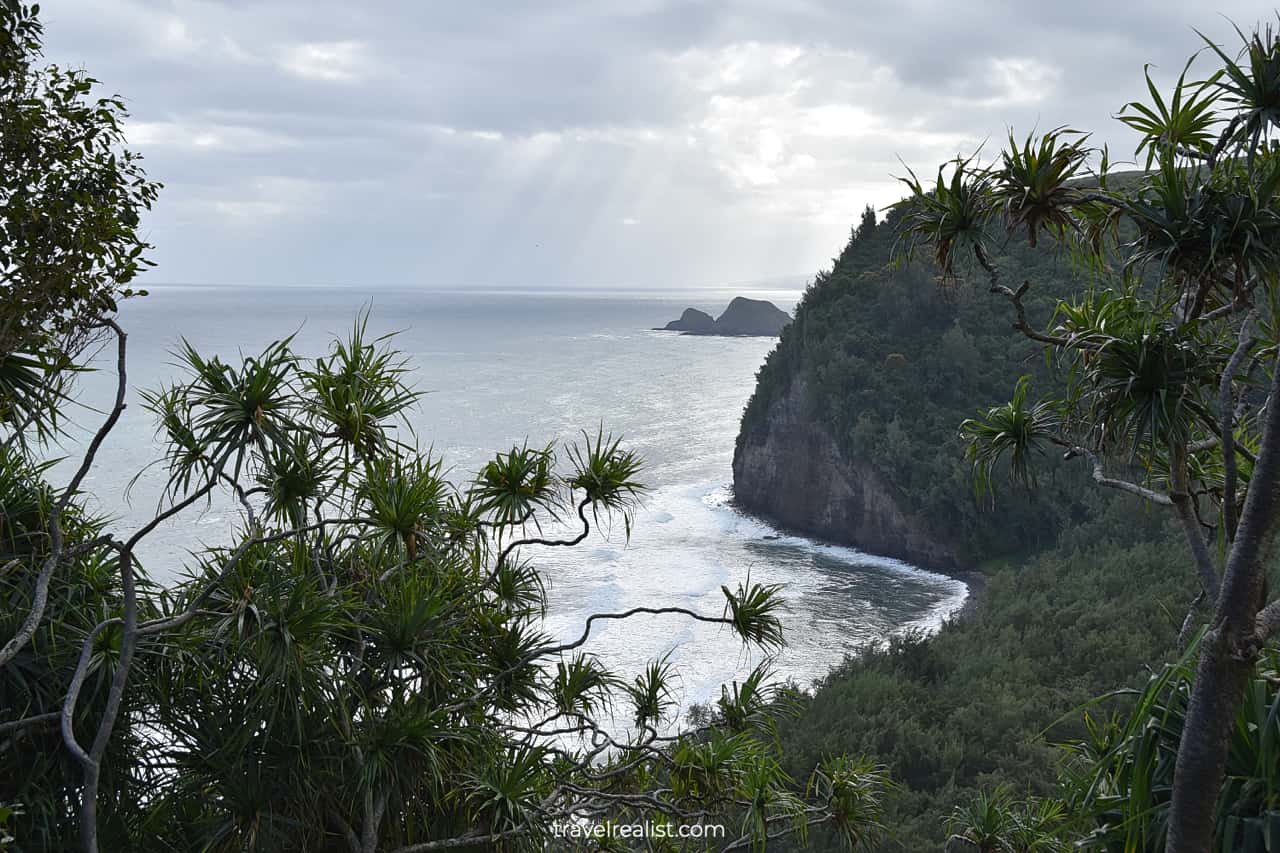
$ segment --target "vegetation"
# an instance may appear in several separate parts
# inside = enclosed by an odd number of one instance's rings
[[[94,96],[95,80],[82,71],[36,65],[42,31],[35,7],[12,0],[1,0],[0,5],[0,136],[4,169],[0,169],[0,421],[30,420],[39,431],[47,426],[41,417],[56,417],[57,408],[32,402],[33,393],[62,394],[64,386],[55,381],[59,371],[69,374],[74,357],[102,330],[90,321],[134,292],[128,284],[148,263],[143,253],[148,247],[138,234],[139,217],[154,201],[158,185],[145,179],[139,156],[123,147],[122,121],[127,115],[122,98]]]
[[[1079,473],[1067,468],[1042,481],[1040,490],[994,495],[995,507],[975,501],[972,473],[957,426],[973,413],[974,399],[995,399],[1008,394],[1022,373],[1040,376],[1046,368],[1033,343],[1011,340],[1008,318],[993,309],[986,295],[960,288],[940,289],[937,271],[924,262],[894,267],[891,256],[900,213],[879,224],[869,208],[831,269],[820,273],[805,293],[790,324],[760,370],[756,389],[743,416],[742,436],[764,421],[771,405],[794,382],[803,383],[813,419],[826,427],[848,457],[868,461],[889,476],[883,478],[896,489],[896,501],[906,514],[918,516],[935,536],[953,546],[964,564],[973,565],[992,556],[1052,546],[1060,529],[1080,523],[1089,513],[1088,501],[1081,495]],[[1027,297],[1029,310],[1051,312],[1054,300],[1081,287],[1069,258],[1045,245],[1037,250],[1011,244],[997,249],[1002,264],[1044,284]]]
[[[385,341],[367,341],[360,323],[324,357],[303,360],[283,340],[235,365],[185,349],[183,379],[147,396],[168,450],[169,489],[164,510],[141,530],[123,535],[79,510],[76,485],[55,491],[28,458],[8,448],[1,471],[3,636],[10,637],[0,681],[6,767],[0,798],[23,806],[13,829],[19,851],[73,847],[77,822],[82,849],[326,850],[419,850],[439,847],[538,849],[554,823],[579,816],[719,818],[741,826],[742,844],[844,815],[843,802],[873,800],[883,781],[875,767],[827,762],[809,783],[820,794],[807,801],[780,769],[767,708],[774,695],[762,669],[725,696],[708,726],[681,736],[658,733],[672,711],[667,666],[659,661],[632,684],[623,684],[596,656],[583,651],[596,621],[665,613],[729,626],[746,641],[770,649],[780,644],[777,589],[756,585],[726,591],[725,613],[713,616],[672,607],[592,615],[577,639],[559,644],[539,631],[545,603],[540,575],[521,555],[532,546],[575,546],[607,515],[630,522],[640,462],[617,441],[598,433],[567,449],[517,447],[496,457],[467,488],[457,489],[442,477],[440,463],[396,436],[395,425],[418,396],[404,383],[406,366]],[[243,519],[231,545],[198,553],[185,582],[162,592],[147,582],[133,554],[158,523],[208,499],[220,488],[241,502]],[[614,701],[629,699],[631,726],[613,724]],[[874,814],[846,825],[850,839],[874,830]],[[564,538],[539,532],[565,519],[579,528]],[[35,583],[51,578],[45,602],[35,601]]]
[[[1033,545],[1024,513],[1076,512],[1088,491],[1106,489],[1166,519],[1165,532],[1121,562],[1105,549],[1090,558],[1138,585],[1122,595],[1123,609],[1067,582],[1066,597],[1035,611],[1036,627],[1073,631],[1096,614],[1111,612],[1113,641],[1134,645],[1148,636],[1132,619],[1167,600],[1171,582],[1194,602],[1163,640],[1187,642],[1208,618],[1192,658],[1159,673],[1130,709],[1073,735],[1058,806],[1040,798],[1013,808],[1023,786],[1039,798],[1052,777],[1044,760],[1022,772],[997,766],[990,783],[1016,779],[1016,788],[993,787],[956,813],[955,826],[980,849],[1024,850],[1074,841],[1096,849],[1185,851],[1267,849],[1273,844],[1270,652],[1280,606],[1267,600],[1270,548],[1279,518],[1280,408],[1274,406],[1280,273],[1280,163],[1273,146],[1280,45],[1270,27],[1245,37],[1235,58],[1213,44],[1204,53],[1219,66],[1203,80],[1190,82],[1185,72],[1168,98],[1150,86],[1151,102],[1127,105],[1120,119],[1140,133],[1137,153],[1152,169],[1122,182],[1110,174],[1108,152],[1091,149],[1083,135],[1064,129],[1015,138],[990,163],[963,157],[943,166],[934,181],[906,178],[910,196],[892,210],[885,235],[867,218],[831,274],[821,277],[806,297],[807,312],[778,358],[806,356],[806,329],[814,327],[846,351],[781,374],[806,377],[818,390],[814,404],[843,429],[851,445],[897,475],[893,422],[875,397],[840,406],[825,371],[847,358],[861,387],[878,385],[856,362],[867,326],[835,336],[823,327],[842,315],[813,308],[828,301],[848,316],[870,314],[886,289],[922,294],[919,263],[901,274],[907,285],[858,286],[855,255],[891,237],[904,257],[926,249],[943,299],[931,314],[900,298],[910,322],[942,316],[982,298],[977,314],[1005,306],[1004,322],[1024,339],[1008,352],[1034,357],[1011,376],[1007,357],[987,362],[1013,398],[959,423],[965,457],[982,500],[995,508],[971,541],[990,541],[991,525],[1018,530],[1009,545]],[[869,656],[832,679],[813,701],[812,715],[839,694],[843,712],[875,692],[877,678],[905,693],[920,680],[913,649],[902,647]],[[963,707],[984,706],[983,720],[909,735],[907,725],[876,718],[874,730],[896,732],[888,747],[890,770],[912,773],[913,747],[933,755],[952,733],[983,743],[985,730],[1006,731],[1002,708],[970,698]],[[903,339],[894,357],[872,348],[886,377],[916,361],[941,363],[942,343],[913,350],[920,337]],[[1078,271],[1075,287],[1031,262],[1028,252],[1056,242]],[[946,464],[908,456],[902,470],[910,483],[955,485]],[[1132,508],[1111,500],[1085,513],[1097,530],[1132,525]],[[1139,661],[1124,651],[1075,650],[1092,669]],[[915,727],[939,707],[918,694],[897,706]],[[913,509],[948,524],[944,502],[905,489]],[[1038,839],[1018,839],[1041,807],[1063,816]],[[934,797],[920,809],[937,822],[948,781],[916,779]],[[1152,552],[1183,572],[1157,580],[1139,570]],[[1043,728],[1071,708],[1048,700],[1035,709]],[[946,763],[962,783],[973,781],[958,750]],[[924,648],[946,647],[968,631],[953,627]],[[1054,454],[1082,472],[1043,474]],[[985,281],[994,301],[962,286],[974,276]],[[916,424],[908,448],[918,450],[930,427]],[[1007,479],[1015,483],[1014,501],[991,494]],[[861,443],[849,424],[871,411]],[[1028,488],[1050,506],[1019,506]],[[1009,762],[1023,750],[1008,742],[996,747]],[[762,375],[764,402],[781,383]],[[941,665],[943,686],[964,664]],[[1035,663],[1018,649],[1005,649],[1013,662]],[[941,386],[930,391],[947,404],[954,398]],[[999,584],[993,581],[991,605],[999,613]],[[971,397],[982,379],[953,392]],[[1063,607],[1074,616],[1069,626],[1056,621]],[[1063,656],[1057,667],[1069,673],[1073,659]],[[1144,652],[1159,661],[1160,644]]]
[[[970,617],[948,624],[934,637],[904,636],[848,659],[802,700],[800,714],[780,724],[784,756],[792,774],[802,774],[827,755],[848,751],[871,755],[884,764],[899,788],[886,804],[885,824],[891,829],[878,849],[897,851],[942,850],[954,812],[1003,789],[1011,800],[1055,798],[1060,792],[1061,743],[1078,743],[1089,735],[1081,709],[1120,686],[1140,686],[1144,664],[1174,656],[1181,615],[1193,596],[1179,571],[1177,546],[1160,541],[1170,532],[1158,517],[1135,506],[1122,513],[1123,527],[1103,518],[1065,533],[1059,546],[1030,557],[1018,556],[986,565],[980,604]],[[818,832],[807,850],[839,850],[836,839]],[[1101,721],[1126,706],[1117,699],[1091,711]]]
[[[1061,129],[1009,145],[989,166],[959,158],[927,187],[913,176],[905,181],[912,194],[899,205],[906,245],[928,244],[948,276],[960,257],[970,258],[1014,311],[1014,327],[1043,348],[1055,369],[1047,396],[1010,432],[1007,406],[966,422],[963,429],[982,482],[1000,458],[1010,459],[1012,477],[1027,479],[1025,460],[1051,446],[1092,464],[1094,481],[1171,511],[1182,529],[1201,595],[1212,613],[1181,731],[1164,844],[1169,853],[1207,850],[1214,838],[1215,816],[1232,732],[1255,660],[1280,625],[1280,602],[1268,603],[1265,582],[1280,511],[1280,372],[1276,334],[1280,313],[1280,162],[1271,146],[1280,81],[1280,44],[1269,26],[1246,38],[1236,59],[1209,42],[1209,55],[1221,65],[1204,81],[1192,83],[1183,75],[1167,102],[1151,85],[1153,105],[1132,104],[1126,122],[1141,132],[1137,155],[1146,153],[1154,168],[1133,186],[1110,186],[1106,151],[1096,174],[1088,166],[1096,153],[1079,133]],[[1065,243],[1101,277],[1091,290],[1059,303],[1045,332],[1030,324],[1022,300],[1032,281],[1010,288],[986,251],[996,230],[1034,240],[1042,233]],[[1106,472],[1111,460],[1122,459],[1142,473],[1136,480]],[[1121,221],[1132,229],[1131,239],[1121,236]],[[1096,187],[1078,183],[1087,174]]]
[[[720,614],[669,607],[594,614],[564,643],[540,632],[546,595],[533,557],[541,547],[573,547],[616,519],[629,534],[643,463],[602,428],[569,446],[513,446],[457,486],[406,426],[417,395],[391,339],[368,340],[362,320],[320,357],[306,358],[286,339],[231,362],[184,347],[179,379],[142,397],[156,420],[169,484],[156,517],[134,531],[90,514],[82,487],[128,399],[128,337],[112,315],[146,261],[136,225],[157,191],[122,143],[119,99],[94,99],[87,75],[39,66],[38,7],[0,0],[0,217],[0,699],[0,848],[19,850],[537,850],[574,845],[556,832],[578,821],[730,824],[725,850],[781,845],[935,850],[949,833],[981,851],[1273,850],[1279,843],[1280,603],[1266,598],[1280,504],[1280,269],[1279,42],[1269,28],[1248,36],[1236,58],[1209,44],[1215,73],[1123,109],[1148,170],[1120,181],[1082,135],[1062,128],[1009,142],[992,162],[960,157],[911,190],[881,226],[869,210],[830,272],[819,275],[762,372],[744,426],[797,380],[844,447],[891,473],[902,503],[968,556],[990,555],[982,610],[930,639],[906,635],[846,661],[810,695],[770,684],[768,662],[732,686],[691,731],[671,733],[673,666],[663,657],[626,682],[587,649],[595,624],[643,615],[721,623],[766,652],[781,646],[778,588],[747,583],[725,592]],[[88,341],[112,343],[117,395],[67,483],[53,484],[43,457]],[[194,550],[181,583],[161,590],[137,561],[138,546],[161,524],[213,499],[240,506],[228,544]],[[689,849],[684,839],[649,839],[650,849]],[[976,275],[990,293],[960,286]]]

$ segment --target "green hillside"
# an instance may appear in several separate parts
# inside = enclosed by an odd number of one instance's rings
[[[790,771],[799,779],[825,754],[864,753],[884,762],[901,788],[891,804],[889,850],[942,850],[952,809],[1002,782],[1021,793],[1048,794],[1056,783],[1058,753],[1052,743],[1081,734],[1080,706],[1104,692],[1143,680],[1145,667],[1168,656],[1193,589],[1186,559],[1165,521],[1131,499],[1092,488],[1078,463],[1049,463],[1039,491],[1007,487],[994,505],[977,501],[957,427],[979,408],[1005,400],[1019,375],[1045,371],[1041,350],[1011,329],[1009,306],[974,279],[943,285],[926,265],[892,266],[893,222],[876,223],[869,210],[829,272],[819,274],[759,375],[759,385],[743,417],[744,433],[768,415],[770,404],[796,380],[806,383],[812,416],[830,429],[847,453],[870,462],[894,482],[902,504],[956,542],[968,565],[983,570],[987,580],[973,616],[948,625],[933,639],[908,638],[849,660],[832,673],[781,731]],[[1055,299],[1087,287],[1060,253],[1008,246],[998,260],[1010,280],[1032,280],[1027,310],[1035,323],[1048,322]],[[806,849],[840,849],[819,834]]]

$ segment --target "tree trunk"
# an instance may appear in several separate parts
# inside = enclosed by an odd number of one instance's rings
[[[1212,849],[1216,802],[1221,789],[1231,731],[1242,700],[1243,689],[1254,664],[1240,655],[1253,649],[1256,617],[1262,603],[1265,571],[1280,505],[1280,364],[1273,379],[1260,450],[1241,515],[1237,535],[1230,552],[1213,621],[1204,639],[1178,752],[1165,853],[1208,853]]]

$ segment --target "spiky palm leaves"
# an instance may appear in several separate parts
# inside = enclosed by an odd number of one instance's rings
[[[956,807],[948,823],[949,831],[969,840],[982,853],[1065,853],[1072,848],[1068,833],[1073,829],[1071,817],[1064,803],[1060,800],[1035,798],[1018,799],[1008,787],[998,787],[993,790],[980,792],[975,798]]]
[[[1150,65],[1143,67],[1151,104],[1136,101],[1127,103],[1118,115],[1118,119],[1141,134],[1136,150],[1137,155],[1146,154],[1145,169],[1150,170],[1153,163],[1166,151],[1208,155],[1212,150],[1217,139],[1213,132],[1213,127],[1223,121],[1216,110],[1216,102],[1222,92],[1216,87],[1221,71],[1204,82],[1189,84],[1185,78],[1194,60],[1189,60],[1179,77],[1168,103],[1150,77]]]
[[[48,355],[27,355],[18,353],[0,354],[0,427],[4,428],[3,442],[47,441],[59,432],[60,410],[67,402],[67,391],[74,368],[52,362]]]
[[[927,188],[912,175],[904,181],[911,195],[898,204],[899,252],[908,257],[919,245],[929,245],[944,276],[953,277],[961,260],[969,256],[1016,309],[1015,327],[1046,346],[1063,379],[1062,395],[1031,402],[1021,381],[1010,404],[992,408],[962,426],[979,493],[990,491],[993,471],[1006,466],[1014,480],[1034,482],[1033,459],[1050,442],[1135,466],[1141,477],[1163,479],[1174,456],[1180,468],[1204,468],[1209,462],[1173,448],[1203,447],[1219,427],[1219,380],[1234,347],[1232,316],[1253,301],[1255,292],[1270,292],[1280,269],[1280,158],[1252,147],[1265,124],[1273,89],[1280,92],[1280,74],[1272,67],[1278,49],[1268,32],[1247,39],[1243,65],[1214,48],[1225,67],[1201,81],[1188,81],[1189,62],[1166,99],[1148,76],[1149,103],[1128,103],[1118,118],[1141,134],[1136,151],[1156,167],[1134,181],[1109,182],[1105,151],[1100,172],[1090,168],[1096,154],[1083,135],[1062,127],[1019,141],[1010,134],[1006,148],[985,167],[973,157],[957,159]],[[1042,232],[1065,244],[1101,281],[1078,301],[1060,303],[1049,329],[1038,331],[1027,322],[1021,300],[1030,283],[1013,290],[1000,282],[995,234],[1022,234],[1033,246]],[[1243,384],[1235,398],[1249,397]]]
[[[773,651],[780,643],[780,589],[747,582],[726,590],[720,616],[671,607],[594,615],[579,642],[559,646],[541,630],[547,595],[530,557],[538,546],[569,546],[620,516],[627,531],[641,494],[639,458],[602,429],[569,446],[515,447],[484,466],[471,484],[449,480],[440,462],[393,432],[416,395],[405,383],[404,362],[385,341],[368,342],[363,319],[322,358],[306,361],[284,340],[238,362],[206,357],[187,345],[178,355],[187,375],[145,399],[159,422],[173,507],[225,488],[244,510],[232,545],[200,551],[184,581],[143,608],[123,721],[104,763],[102,845],[132,849],[313,850],[345,845],[382,851],[425,841],[469,838],[483,848],[538,849],[549,821],[578,814],[637,820],[655,814],[742,814],[754,838],[827,820],[848,784],[859,781],[870,796],[880,777],[828,779],[817,804],[781,771],[769,716],[781,705],[763,666],[725,694],[716,723],[685,736],[665,733],[675,721],[674,666],[663,658],[628,684],[584,646],[594,619],[623,619],[644,612],[723,624],[751,645]],[[115,550],[99,542],[75,551],[73,571],[61,572],[48,627],[0,676],[0,705],[7,716],[56,711],[83,638],[104,618],[88,652],[88,676],[74,725],[96,720],[122,644],[120,572]],[[14,446],[0,456],[0,554],[18,554],[23,567],[42,556],[53,494]],[[68,768],[41,765],[24,788],[0,787],[0,800],[24,799],[23,831],[46,831],[53,847],[75,821],[77,766],[62,752],[57,728],[34,726],[21,740],[35,739]],[[62,521],[70,548],[78,548],[102,529],[71,505]],[[26,575],[0,560],[0,588],[20,615]],[[567,539],[542,538],[543,526],[569,527]],[[687,773],[671,760],[697,754]],[[0,737],[0,753],[18,740]]]
[[[1271,139],[1273,130],[1280,125],[1280,40],[1270,24],[1247,36],[1237,28],[1237,32],[1245,46],[1240,57],[1232,58],[1208,38],[1203,38],[1207,46],[1222,62],[1223,79],[1218,83],[1222,96],[1231,106],[1233,112],[1222,135],[1224,142],[1221,147],[1234,144],[1247,148],[1250,153],[1256,151],[1261,143]]]
[[[1194,670],[1194,646],[1182,659],[1156,670],[1140,689],[1116,693],[1127,704],[1124,712],[1095,713],[1087,718],[1087,736],[1083,741],[1069,745],[1068,796],[1075,811],[1090,821],[1082,830],[1081,850],[1163,850],[1178,746],[1184,725]],[[1275,653],[1262,656],[1246,686],[1244,698],[1236,717],[1227,757],[1226,782],[1219,796],[1214,838],[1215,850],[1264,851],[1273,846],[1280,821],[1280,696]]]
[[[975,489],[979,497],[991,493],[993,486],[992,472],[998,462],[1007,458],[1010,477],[1026,486],[1034,485],[1035,479],[1033,464],[1034,456],[1045,453],[1045,447],[1055,430],[1056,418],[1052,407],[1044,403],[1031,404],[1027,400],[1030,376],[1023,376],[1018,380],[1010,402],[989,409],[982,417],[965,420],[961,426],[961,437],[967,441],[966,457],[973,467]]]
[[[1141,720],[1106,776],[1135,808],[1118,807],[1124,822],[1100,849],[1156,849],[1164,830],[1152,823],[1157,801],[1168,793],[1168,851],[1207,851],[1215,841],[1223,849],[1267,849],[1277,842],[1268,810],[1265,835],[1221,828],[1238,811],[1237,803],[1217,796],[1248,796],[1229,775],[1222,786],[1222,759],[1252,653],[1276,633],[1280,603],[1264,605],[1269,541],[1280,517],[1269,498],[1276,474],[1267,464],[1280,449],[1280,421],[1276,421],[1280,304],[1280,164],[1274,138],[1280,123],[1280,39],[1270,25],[1246,37],[1236,58],[1208,43],[1221,68],[1202,81],[1189,84],[1185,67],[1168,99],[1147,78],[1151,104],[1128,103],[1119,119],[1140,134],[1136,154],[1146,156],[1147,172],[1123,183],[1098,174],[1082,168],[1089,152],[1060,157],[1057,130],[1037,144],[1014,145],[990,168],[963,159],[931,192],[910,179],[911,197],[899,205],[904,245],[930,242],[944,275],[954,272],[953,254],[969,249],[990,283],[1016,310],[1014,328],[1043,345],[1059,381],[1059,393],[1033,406],[1020,382],[1013,401],[964,424],[979,484],[990,481],[994,465],[1008,463],[1016,479],[1030,479],[1029,460],[1046,441],[1063,446],[1066,458],[1090,458],[1094,481],[1172,509],[1188,547],[1196,581],[1214,614],[1194,682],[1182,679],[1193,699],[1185,705],[1185,725],[1174,726],[1169,706]],[[1053,329],[1041,332],[1028,322],[1022,299],[1031,282],[1013,289],[1000,281],[999,259],[988,256],[984,226],[995,222],[1002,209],[1006,231],[1025,230],[1031,241],[1041,228],[1068,243],[1096,279],[1093,294],[1058,306]],[[1105,474],[1103,466],[1120,459],[1143,484]],[[1181,746],[1157,747],[1174,727],[1180,729]],[[1217,557],[1208,548],[1214,535],[1221,545]]]
[[[900,213],[898,245],[894,249],[909,258],[920,245],[931,247],[935,264],[948,279],[955,276],[955,262],[965,253],[982,250],[989,238],[989,228],[994,209],[994,201],[991,194],[992,180],[990,173],[978,167],[973,158],[958,158],[939,168],[934,184],[928,189],[909,168],[909,177],[899,179],[908,189],[908,197],[891,207]],[[946,165],[951,167],[950,176],[946,172]]]
[[[1007,146],[1000,154],[1000,166],[991,172],[991,198],[1003,215],[1007,229],[1024,229],[1029,245],[1035,247],[1041,231],[1061,240],[1079,226],[1070,208],[1079,201],[1080,191],[1074,184],[1082,174],[1091,151],[1085,147],[1079,133],[1060,127],[1037,138],[1029,134],[1020,146],[1010,133]]]

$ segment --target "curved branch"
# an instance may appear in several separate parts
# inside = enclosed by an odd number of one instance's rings
[[[575,641],[560,645],[544,647],[527,655],[520,665],[524,665],[540,657],[572,650],[584,645],[589,638],[593,622],[600,620],[619,620],[642,614],[658,615],[669,614],[680,614],[701,622],[733,626],[733,620],[726,617],[710,617],[685,608],[676,606],[656,608],[640,606],[620,613],[601,613],[593,614],[587,618],[581,636]]]
[[[1078,456],[1085,456],[1093,466],[1092,476],[1096,483],[1105,487],[1120,490],[1161,506],[1173,506],[1173,499],[1167,494],[1147,488],[1131,482],[1111,477],[1105,474],[1102,460],[1097,454],[1088,448],[1063,443],[1067,448],[1063,458],[1069,460]]]
[[[532,537],[516,540],[508,544],[500,554],[494,566],[482,585],[487,587],[491,584],[514,550],[521,546],[534,545],[539,545],[551,547],[571,547],[579,544],[586,539],[590,532],[590,524],[585,514],[585,510],[591,503],[590,498],[584,498],[577,504],[577,513],[583,526],[582,530],[575,538],[563,540],[552,540],[536,537]]]
[[[1065,348],[1071,346],[1071,342],[1066,338],[1044,334],[1033,329],[1028,323],[1024,306],[1021,300],[1030,287],[1030,282],[1026,281],[1015,291],[1000,283],[1000,271],[988,258],[984,248],[979,244],[975,244],[973,249],[976,258],[990,278],[990,292],[1004,295],[1014,308],[1016,317],[1012,327],[1030,339],[1046,345]]]
[[[114,406],[92,439],[75,474],[55,504],[49,516],[50,538],[50,551],[37,577],[30,610],[16,634],[0,650],[0,666],[7,664],[29,643],[43,617],[48,600],[49,584],[62,556],[64,544],[64,533],[61,526],[61,516],[92,465],[98,451],[106,437],[114,427],[125,408],[125,396],[127,388],[126,357],[127,334],[114,322],[108,319],[99,324],[110,328],[117,334],[117,388]]]

